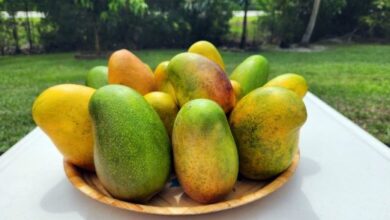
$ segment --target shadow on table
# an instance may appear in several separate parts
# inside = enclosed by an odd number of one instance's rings
[[[302,189],[304,179],[319,172],[320,168],[316,162],[306,157],[301,157],[300,163],[296,172],[292,179],[284,186],[279,190],[272,194],[256,202],[251,203],[247,205],[229,210],[205,215],[191,216],[191,219],[308,219],[312,220],[319,219]],[[49,213],[66,213],[79,215],[83,219],[148,219],[172,219],[172,216],[157,216],[145,214],[140,214],[107,206],[91,199],[87,197],[72,187],[68,180],[64,178],[50,190],[47,193],[41,202],[41,207]],[[179,216],[174,219],[184,219],[187,217]]]

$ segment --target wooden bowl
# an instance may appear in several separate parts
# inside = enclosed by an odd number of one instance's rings
[[[185,194],[178,183],[176,178],[174,177],[168,182],[162,192],[153,197],[147,204],[138,204],[120,200],[113,198],[104,188],[97,177],[95,173],[89,172],[78,168],[72,164],[64,161],[64,166],[65,172],[72,185],[86,195],[98,201],[106,204],[112,206],[137,212],[161,215],[195,215],[221,211],[244,205],[264,197],[275,191],[285,184],[292,176],[296,169],[300,158],[299,153],[294,156],[292,163],[288,169],[274,178],[268,181],[251,181],[243,178],[239,178],[235,185],[233,190],[224,200],[217,203],[204,205],[194,201]]]

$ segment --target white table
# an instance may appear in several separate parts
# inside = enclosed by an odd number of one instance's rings
[[[301,159],[298,169],[291,181],[278,191],[265,198],[247,205],[226,211],[193,217],[199,219],[306,219],[310,220],[319,219],[356,219],[390,220],[390,149],[311,94],[305,97],[309,118],[301,133]],[[0,220],[17,219],[146,219],[169,219],[173,217],[166,217],[140,214],[110,207],[90,199],[78,191],[70,184],[65,176],[62,165],[62,158],[50,141],[38,127],[30,133],[8,151],[0,157]],[[180,219],[186,217],[176,217]]]

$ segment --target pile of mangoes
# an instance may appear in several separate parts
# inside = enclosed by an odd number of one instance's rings
[[[268,81],[269,64],[266,58],[260,55],[250,56],[235,68],[229,78],[222,58],[216,47],[209,42],[199,41],[192,45],[187,52],[178,54],[170,60],[160,63],[153,74],[149,66],[128,50],[120,50],[113,53],[108,62],[108,68],[103,66],[95,67],[87,74],[86,85],[64,84],[51,87],[40,94],[34,102],[32,111],[34,121],[48,135],[67,161],[81,168],[96,172],[99,179],[108,192],[117,199],[145,203],[162,189],[171,175],[176,175],[180,184],[187,195],[199,203],[211,203],[219,201],[232,191],[239,173],[245,178],[256,180],[265,180],[276,176],[288,168],[298,150],[299,131],[307,117],[306,109],[302,100],[308,88],[304,78],[296,74],[284,74]]]

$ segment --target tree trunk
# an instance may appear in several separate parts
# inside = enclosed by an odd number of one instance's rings
[[[247,31],[247,13],[249,5],[249,0],[244,0],[244,13],[243,26],[242,33],[241,37],[240,46],[241,49],[245,49],[246,45]]]
[[[32,50],[33,45],[32,40],[32,36],[30,22],[29,15],[28,10],[29,12],[28,1],[24,1],[24,5],[26,17],[26,26],[25,24],[26,29],[27,37],[29,45],[29,47],[30,53]]]
[[[17,54],[21,53],[20,47],[19,44],[19,37],[17,27],[18,29],[17,24],[17,22],[15,17],[16,13],[17,12],[12,12],[11,14],[10,12],[11,19],[12,33],[15,43],[15,53]]]
[[[97,26],[97,24],[94,25],[94,29],[95,45],[95,51],[96,55],[98,55],[99,56],[101,52],[100,46],[100,42],[99,29]]]
[[[322,0],[314,0],[312,11],[306,30],[301,40],[301,44],[304,45],[308,45],[310,41],[312,35],[316,22],[320,5],[321,1]]]

